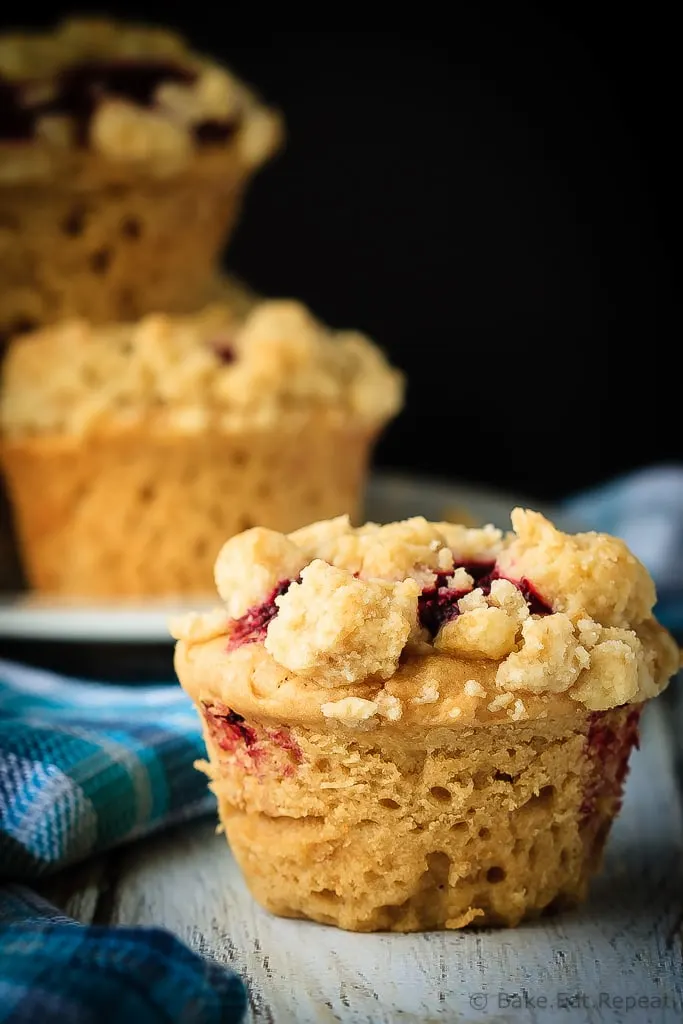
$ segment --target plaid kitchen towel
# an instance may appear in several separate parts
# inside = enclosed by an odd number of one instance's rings
[[[622,538],[638,558],[647,566],[657,586],[658,599],[656,613],[661,623],[679,636],[683,631],[683,466],[673,464],[651,467],[615,480],[566,500],[561,510],[571,522],[571,529],[585,529],[611,533]]]
[[[0,1021],[10,1024],[170,1024],[237,1024],[242,1020],[246,1006],[246,992],[240,979],[227,969],[190,951],[171,934],[160,929],[84,927],[58,913],[41,898],[17,885],[0,889]]]
[[[210,810],[215,803],[203,777],[192,768],[193,761],[204,754],[199,721],[188,698],[176,684],[136,687],[91,684],[68,680],[43,671],[0,661],[0,879],[29,880],[131,839]]]
[[[32,879],[141,835],[212,809],[214,800],[192,762],[204,752],[198,720],[188,698],[176,684],[142,687],[121,687],[80,682],[0,661],[0,880]],[[15,1024],[102,1024],[125,1021],[129,1024],[238,1024],[247,1005],[244,986],[236,974],[190,951],[172,935],[160,929],[83,926],[66,917],[29,890],[13,883],[0,887],[0,1021]]]

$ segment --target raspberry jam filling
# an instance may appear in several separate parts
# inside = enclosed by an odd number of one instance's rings
[[[547,615],[552,613],[552,608],[541,596],[535,586],[527,579],[523,577],[519,580],[510,580],[497,572],[494,562],[456,562],[453,569],[448,572],[439,573],[435,583],[424,590],[418,599],[418,615],[421,626],[434,638],[444,624],[456,618],[460,613],[457,602],[470,591],[447,587],[446,581],[457,569],[462,568],[473,578],[475,588],[480,588],[486,597],[490,592],[492,583],[498,579],[507,579],[522,593],[532,615]]]
[[[56,110],[78,116],[84,107],[88,107],[104,95],[120,97],[141,106],[148,107],[152,105],[157,88],[164,83],[192,84],[197,77],[195,72],[168,60],[154,60],[120,59],[108,61],[84,61],[66,68],[59,76],[57,82],[58,92],[54,104]]]
[[[239,126],[237,120],[227,121],[223,121],[215,119],[208,119],[195,125],[193,129],[193,134],[195,141],[202,145],[216,145],[223,144],[229,140],[235,133]]]
[[[457,602],[470,591],[447,587],[446,582],[456,569],[463,568],[474,579],[474,584],[488,596],[493,580],[506,578],[496,573],[495,562],[461,562],[454,564],[453,570],[437,574],[436,583],[424,589],[418,600],[418,616],[421,626],[434,638],[444,624],[456,618],[460,613]],[[269,623],[277,616],[278,608],[274,599],[286,593],[294,580],[281,580],[264,602],[251,608],[232,624],[227,650],[231,652],[244,644],[264,641]],[[551,615],[552,609],[529,580],[523,578],[518,581],[508,580],[522,593],[532,615]]]
[[[628,770],[629,757],[633,748],[639,746],[639,723],[642,707],[637,705],[632,707],[623,723],[615,728],[609,723],[610,712],[595,712],[591,714],[585,752],[594,767],[585,790],[580,813],[584,821],[603,810],[601,806],[605,801],[611,802],[615,811],[620,808],[622,789]]]
[[[294,580],[281,580],[264,602],[251,608],[241,617],[233,622],[231,627],[227,650],[232,651],[247,643],[254,643],[264,640],[268,626],[272,620],[277,616],[278,608],[274,599],[286,593]]]
[[[229,365],[236,361],[237,357],[235,350],[229,339],[219,337],[211,339],[207,342],[208,346],[214,353],[223,365]]]
[[[65,115],[75,119],[77,143],[83,145],[87,144],[91,119],[101,99],[106,96],[120,98],[149,109],[154,105],[157,87],[165,83],[193,84],[197,78],[196,72],[172,61],[160,59],[134,59],[123,58],[112,60],[90,60],[71,65],[58,74],[55,80],[55,95],[48,101],[31,105],[26,92],[34,87],[36,83],[17,83],[0,78],[0,138],[9,141],[29,141],[34,133],[36,118],[48,115]],[[201,144],[215,144],[227,141],[237,128],[237,122],[209,119],[194,126],[193,133],[196,141]]]
[[[219,704],[203,704],[203,713],[210,738],[220,750],[233,757],[242,770],[249,774],[260,776],[273,775],[284,777],[292,776],[303,759],[303,753],[287,728],[247,724],[243,716],[226,706]]]
[[[17,91],[13,84],[0,76],[0,140],[13,141],[27,141],[33,136],[34,123],[32,114],[18,102]]]

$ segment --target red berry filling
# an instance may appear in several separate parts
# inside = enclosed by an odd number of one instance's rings
[[[642,706],[634,706],[629,712],[625,721],[615,729],[608,721],[611,712],[594,712],[590,717],[586,748],[586,753],[592,764],[592,770],[586,787],[580,813],[584,820],[601,810],[600,804],[607,800],[610,805],[605,809],[615,814],[621,806],[621,793],[628,770],[628,764],[631,750],[639,745],[639,722]]]
[[[32,137],[34,128],[33,117],[31,113],[19,103],[16,89],[13,84],[0,76],[0,140],[11,141],[21,141],[28,140]]]
[[[234,758],[247,774],[290,776],[294,773],[296,766],[303,761],[302,751],[292,736],[290,730],[284,727],[271,727],[247,724],[243,716],[224,705],[205,705],[202,710],[210,738],[219,749]]]
[[[498,579],[508,579],[498,574],[494,562],[473,563],[456,562],[452,571],[439,573],[435,583],[424,590],[418,599],[418,615],[421,626],[434,638],[444,624],[456,618],[460,613],[457,603],[468,591],[447,587],[446,582],[456,569],[463,568],[473,578],[475,587],[481,589],[486,596],[490,593],[492,583]],[[532,615],[546,615],[552,613],[552,609],[529,580],[523,577],[519,580],[509,580],[522,594]]]
[[[237,121],[221,121],[214,119],[207,119],[194,126],[193,133],[195,140],[202,145],[214,145],[223,144],[229,140],[235,133],[239,126]]]
[[[524,598],[532,615],[544,616],[552,613],[552,608],[539,593],[534,584],[523,576],[520,580],[510,580],[517,588]]]
[[[497,573],[494,562],[461,562],[455,564],[453,570],[437,574],[435,583],[424,589],[418,600],[418,616],[421,626],[434,638],[444,624],[456,618],[460,613],[457,603],[468,591],[448,587],[446,581],[457,568],[464,568],[473,579],[476,586],[488,596],[493,580],[506,578]],[[246,643],[252,643],[264,640],[268,626],[277,615],[278,609],[274,599],[286,593],[294,580],[282,580],[274,589],[264,602],[251,608],[240,618],[235,620],[231,628],[227,651],[232,651]],[[525,578],[518,581],[510,580],[524,597],[532,614],[546,615],[552,612],[550,605],[542,598],[533,584]]]
[[[254,729],[244,724],[245,718],[229,708],[225,714],[219,714],[207,708],[207,715],[212,715],[215,723],[222,723],[215,740],[221,748],[227,750],[233,750],[236,744],[242,742],[249,748],[256,740],[256,734]]]
[[[222,364],[227,365],[231,364],[236,361],[237,356],[234,348],[229,339],[218,337],[208,340],[208,345]]]
[[[227,650],[231,652],[244,644],[262,641],[265,637],[268,626],[278,613],[278,606],[274,603],[277,597],[286,594],[293,581],[289,580],[282,580],[274,589],[264,602],[251,608],[241,617],[232,623]]]
[[[84,106],[88,107],[104,95],[117,96],[131,101],[138,105],[148,107],[152,105],[156,90],[161,84],[169,82],[192,84],[196,79],[196,73],[173,62],[161,59],[123,59],[109,60],[87,60],[64,69],[58,79],[58,95],[54,103],[56,108],[62,112],[79,115]]]
[[[56,77],[54,97],[46,102],[31,104],[29,97],[34,83],[18,83],[0,79],[0,138],[9,141],[30,140],[34,133],[36,119],[46,115],[65,115],[75,119],[77,140],[80,145],[87,145],[91,119],[101,99],[105,97],[118,97],[148,108],[153,106],[158,85],[169,83],[193,84],[198,74],[193,70],[169,60],[149,58],[145,59],[121,58],[112,60],[87,60],[67,67]],[[213,144],[225,142],[236,131],[237,123],[232,120],[224,122],[208,119],[195,126],[193,134],[199,144]]]
[[[434,638],[444,624],[454,619],[460,614],[457,603],[468,591],[448,587],[445,582],[452,573],[439,573],[434,584],[424,589],[418,599],[418,618],[421,626]]]

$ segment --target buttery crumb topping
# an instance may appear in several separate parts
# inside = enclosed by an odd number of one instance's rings
[[[82,174],[101,177],[105,168],[125,167],[159,180],[205,165],[206,170],[219,171],[228,156],[232,165],[253,168],[265,161],[278,146],[283,131],[279,116],[264,106],[229,70],[190,49],[181,37],[164,29],[97,18],[73,18],[46,32],[17,32],[0,35],[0,186],[60,177],[68,181]]]
[[[359,728],[400,721],[408,704],[415,709],[441,701],[437,669],[434,683],[421,678],[420,688],[408,695],[387,689],[406,663],[434,656],[471,666],[461,685],[461,701],[452,702],[447,716],[453,720],[475,705],[516,722],[529,717],[529,709],[560,694],[594,712],[655,697],[678,668],[678,651],[673,639],[653,620],[654,588],[649,573],[620,540],[600,533],[564,534],[538,513],[516,508],[512,514],[513,531],[506,535],[492,527],[474,529],[416,518],[383,526],[371,523],[354,529],[346,517],[311,525],[286,536],[258,527],[227,541],[216,563],[216,583],[231,619],[225,635],[240,635],[240,643],[262,643],[266,658],[302,685],[342,691],[338,699],[322,701],[321,715]],[[251,618],[264,625],[252,633],[243,627]],[[486,664],[486,687],[476,671]],[[182,639],[193,644],[191,630]],[[372,690],[364,695],[357,684]],[[257,618],[252,609],[261,602]]]
[[[207,430],[270,429],[315,411],[357,425],[359,429],[376,430],[398,411],[402,402],[403,380],[369,339],[353,331],[332,331],[316,320],[304,306],[288,299],[257,302],[246,314],[238,315],[232,306],[216,302],[193,316],[150,315],[135,324],[95,327],[79,320],[64,322],[14,340],[5,358],[0,406],[0,426],[7,437],[55,433],[81,436],[139,425],[141,420],[163,432],[197,434]],[[265,543],[262,534],[248,534],[234,556],[243,567],[253,566],[244,591],[220,591],[233,614],[257,600],[259,589],[274,571],[293,575],[292,550],[301,567],[307,563],[305,543],[271,534],[268,551],[250,550],[250,545]],[[240,575],[243,569],[237,567],[228,576]]]

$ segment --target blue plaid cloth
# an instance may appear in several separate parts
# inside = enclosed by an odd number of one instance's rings
[[[587,529],[610,533],[622,538],[638,558],[647,566],[657,586],[658,598],[656,613],[661,623],[679,636],[683,631],[683,466],[662,464],[615,480],[566,500],[561,510],[571,523],[571,529]]]
[[[192,762],[204,752],[198,718],[184,692],[175,684],[146,687],[122,687],[79,682],[0,661],[0,881],[31,880],[124,842],[213,809],[214,800]],[[18,1024],[103,1024],[107,1022],[215,1024],[241,1021],[246,1004],[245,988],[237,976],[220,965],[204,960],[162,929],[86,927],[68,919],[30,891],[16,884],[0,885],[0,1020]]]
[[[47,902],[17,885],[0,889],[0,1020],[9,1024],[122,1024],[239,1024],[246,1008],[246,992],[239,978],[227,969],[190,951],[178,939],[161,929],[84,927],[55,911]]]
[[[141,835],[211,810],[215,803],[202,776],[192,768],[193,761],[204,754],[199,722],[188,698],[177,685],[130,687],[78,682],[0,661],[0,878],[32,879]]]

